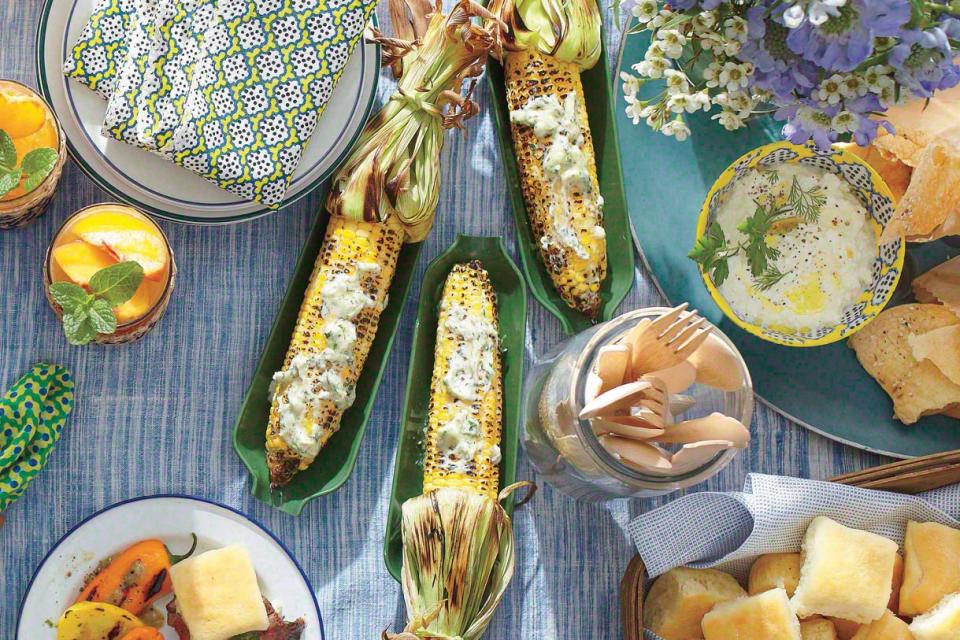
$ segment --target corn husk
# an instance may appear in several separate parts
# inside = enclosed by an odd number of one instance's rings
[[[406,501],[402,508],[403,561],[402,584],[409,623],[401,634],[383,633],[383,640],[478,640],[482,637],[506,591],[514,571],[514,538],[511,520],[498,501],[474,492],[444,487]],[[515,490],[531,483],[521,482],[504,489],[498,499],[502,500]]]
[[[507,26],[502,35],[501,48],[508,51],[536,47],[544,54],[565,62],[574,62],[583,71],[592,68],[598,61],[602,48],[601,24],[602,20],[596,0],[494,0],[489,9]]]
[[[490,17],[490,13],[471,0],[460,0],[446,16],[437,5],[428,20],[422,15],[424,3],[409,6],[415,15],[406,22],[394,4],[390,10],[403,26],[398,30],[405,35],[413,35],[426,24],[422,38],[412,42],[377,35],[376,40],[384,46],[384,63],[400,76],[397,89],[381,110],[369,121],[350,157],[341,167],[333,180],[326,207],[330,213],[368,222],[382,222],[393,216],[403,224],[407,242],[418,242],[426,236],[432,226],[439,194],[440,156],[445,129],[463,126],[463,121],[477,113],[477,105],[470,97],[490,49],[495,43],[495,26],[481,27],[471,22],[474,16]]]

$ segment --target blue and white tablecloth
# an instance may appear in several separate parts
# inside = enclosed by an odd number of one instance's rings
[[[110,199],[69,162],[56,199],[41,221],[23,230],[0,233],[0,387],[10,384],[34,362],[42,359],[69,365],[77,381],[76,410],[46,471],[8,512],[0,534],[0,638],[13,639],[19,601],[35,568],[53,542],[87,515],[124,498],[168,492],[200,495],[244,510],[275,532],[301,561],[317,592],[330,640],[373,640],[385,627],[400,628],[404,612],[400,588],[382,566],[381,548],[418,290],[412,291],[354,475],[340,491],[312,503],[298,519],[269,508],[248,496],[246,472],[230,445],[233,423],[299,251],[322,199],[316,194],[263,219],[227,228],[205,228],[163,223],[177,256],[179,277],[170,309],[158,328],[140,343],[119,347],[69,348],[43,296],[41,270],[45,248],[63,218],[82,206]],[[665,499],[604,505],[579,504],[546,487],[515,516],[518,554],[516,577],[487,635],[491,640],[613,640],[622,637],[617,600],[619,581],[634,551],[625,529],[628,520]],[[457,232],[506,236],[509,248],[515,244],[487,92],[482,82],[477,95],[483,113],[468,123],[469,135],[449,137],[444,154],[438,222],[420,257],[415,282],[429,261],[452,242]],[[821,478],[879,463],[881,459],[811,434],[760,406],[755,414],[753,444],[705,488],[722,491],[740,489],[747,471]],[[35,84],[35,32],[42,1],[0,1],[0,76]],[[541,354],[562,339],[558,323],[531,298],[528,342]],[[650,279],[638,272],[637,285],[625,306],[631,308],[660,302]],[[522,459],[519,477],[532,478],[532,468]],[[380,24],[388,24],[386,3],[380,3]],[[620,34],[610,33],[610,51],[616,52]],[[381,83],[382,97],[391,83]]]

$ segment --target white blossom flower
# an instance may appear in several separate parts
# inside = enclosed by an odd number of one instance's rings
[[[748,85],[749,81],[749,75],[748,70],[752,70],[752,67],[748,67],[734,62],[728,62],[724,64],[719,76],[719,82],[720,86],[725,87],[729,91],[735,91]]]
[[[838,9],[846,5],[846,0],[811,0],[807,11],[809,21],[815,26],[823,25],[829,18],[841,15]]]
[[[881,76],[878,80],[876,87],[872,89],[877,95],[879,100],[884,107],[888,107],[896,103],[896,84],[894,79],[889,76]]]
[[[635,95],[625,95],[625,100],[627,103],[625,110],[626,115],[631,119],[634,125],[639,124],[640,120],[646,117],[643,112],[645,108],[645,102],[636,99]]]
[[[889,79],[893,71],[892,67],[886,65],[878,64],[870,67],[863,73],[863,79],[868,86],[869,90],[879,94],[881,87],[885,86],[885,78]]]
[[[699,35],[707,31],[711,30],[717,21],[717,17],[715,11],[703,11],[695,16],[691,22],[694,32]]]
[[[620,71],[620,77],[623,82],[622,88],[625,96],[635,96],[639,90],[641,85],[641,79],[624,71]]]
[[[657,0],[641,0],[633,6],[631,13],[642,24],[646,24],[653,20],[658,14],[658,5]]]
[[[674,69],[668,69],[663,72],[666,79],[666,89],[669,94],[686,93],[689,89],[689,83],[685,74],[681,71]]]
[[[865,95],[868,90],[868,85],[859,75],[853,74],[849,74],[844,77],[840,87],[840,93],[846,98],[856,98]]]
[[[742,45],[739,41],[733,40],[725,40],[722,46],[722,51],[725,55],[730,56],[735,56],[741,51]]]
[[[665,58],[653,58],[655,59],[645,60],[637,64],[632,68],[640,74],[645,77],[656,79],[663,77],[665,71],[671,67],[671,62]]]
[[[708,90],[704,89],[690,95],[689,98],[690,103],[696,107],[690,111],[691,113],[701,109],[705,111],[710,109],[711,101]]]
[[[851,132],[856,130],[858,123],[857,117],[851,112],[845,110],[838,113],[832,120],[832,126],[835,131],[840,132]]]
[[[679,141],[684,141],[690,136],[690,129],[679,115],[678,117],[663,125],[661,131],[666,135],[675,137]]]
[[[674,17],[674,13],[667,9],[662,9],[657,16],[652,19],[648,24],[648,28],[657,29]]]
[[[745,42],[748,35],[748,25],[747,21],[740,17],[734,16],[724,21],[724,34],[728,39],[740,42]]]
[[[741,116],[734,112],[729,110],[723,110],[723,111],[712,116],[712,119],[717,121],[721,125],[728,131],[733,131],[741,128],[745,126],[744,120]]]
[[[841,100],[841,89],[843,78],[840,74],[834,74],[821,83],[816,93],[818,98],[822,101],[831,105],[838,104]]]
[[[800,4],[795,4],[783,12],[783,22],[785,26],[791,29],[796,29],[802,24],[806,16],[804,9]]]
[[[668,29],[666,30],[658,30],[656,34],[656,39],[660,42],[666,56],[675,59],[680,57],[683,53],[683,48],[687,42],[687,38],[678,29]]]
[[[749,113],[753,111],[755,104],[750,94],[743,91],[735,91],[727,95],[726,106],[738,112],[744,113]]]
[[[720,83],[719,79],[722,67],[718,62],[712,62],[703,70],[702,75],[705,82],[706,86],[711,88],[718,87]]]

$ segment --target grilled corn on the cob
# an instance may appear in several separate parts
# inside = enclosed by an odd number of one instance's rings
[[[563,62],[532,47],[505,54],[505,69],[507,101],[511,110],[511,131],[527,211],[539,252],[555,286],[567,304],[590,317],[597,317],[601,302],[599,290],[606,273],[606,244],[603,223],[602,198],[599,191],[594,152],[579,70],[576,62]]]
[[[424,463],[424,492],[445,487],[459,488],[495,498],[498,491],[502,410],[502,371],[495,296],[487,273],[477,261],[454,266],[446,281],[439,310]]]
[[[300,310],[283,369],[274,376],[272,403],[266,435],[267,460],[272,485],[286,485],[296,472],[308,467],[320,449],[337,430],[344,411],[354,402],[354,388],[374,338],[403,240],[403,231],[398,223],[362,222],[339,216],[330,218],[321,252],[318,258]]]
[[[513,575],[514,564],[512,523],[499,502],[499,446],[501,431],[502,377],[495,294],[486,271],[478,261],[454,266],[445,282],[439,313],[424,460],[424,494],[406,501],[401,508],[404,551],[402,581],[409,622],[402,634],[384,633],[383,638],[397,640],[454,638],[480,640]]]

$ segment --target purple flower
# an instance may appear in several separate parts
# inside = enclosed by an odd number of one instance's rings
[[[798,27],[791,30],[787,38],[787,44],[794,53],[830,71],[851,71],[869,57],[873,51],[875,37],[898,36],[901,26],[911,19],[911,5],[909,0],[847,0],[846,4],[839,8],[839,15],[831,17],[820,25],[814,25],[807,19]]]
[[[753,78],[756,85],[771,92],[777,96],[787,100],[794,91],[811,88],[816,84],[817,70],[814,64],[800,58],[786,47],[785,41],[789,31],[781,22],[769,16],[769,11],[766,7],[758,6],[748,10],[747,15],[748,29],[747,39],[738,55],[741,60],[753,63],[755,67]]]
[[[895,77],[898,82],[918,96],[931,97],[935,91],[953,87],[960,82],[960,70],[954,62],[948,35],[946,31],[938,26],[925,31],[907,30],[900,34],[899,43],[889,52],[888,63],[895,68]],[[955,28],[948,24],[949,29]]]
[[[816,108],[799,103],[782,107],[775,112],[774,119],[787,121],[782,130],[784,137],[788,139],[795,144],[803,144],[809,140],[812,140],[820,151],[827,151],[840,135],[832,127],[833,117],[839,112],[839,108],[834,106],[823,109]]]

